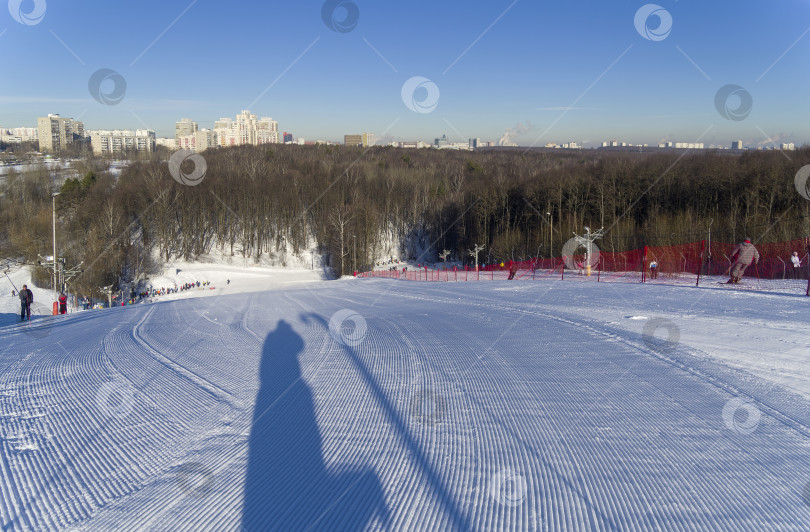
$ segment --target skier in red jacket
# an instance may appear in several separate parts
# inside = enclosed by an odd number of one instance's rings
[[[508,280],[513,280],[516,274],[518,269],[517,265],[514,261],[510,261],[509,273]]]

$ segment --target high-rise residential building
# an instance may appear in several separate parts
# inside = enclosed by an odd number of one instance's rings
[[[740,150],[744,149],[743,148],[743,142],[740,140],[736,140],[731,142],[731,149]]]
[[[474,149],[480,147],[481,143],[481,139],[479,138],[470,138],[468,142],[469,148]]]
[[[181,137],[191,135],[198,131],[198,124],[190,119],[188,118],[182,118],[180,121],[176,122],[176,132],[175,136],[176,142]]]
[[[111,154],[141,152],[150,152],[155,150],[156,143],[155,132],[151,130],[96,130],[88,132],[94,154]]]
[[[285,132],[283,134],[283,142],[286,143],[292,143],[293,141],[293,136],[291,133]]]
[[[6,128],[0,127],[0,142],[14,144],[18,144],[24,142],[29,142],[38,140],[38,128],[16,127],[18,128]]]
[[[234,127],[234,123],[233,119],[227,118],[222,118],[214,122],[214,135],[218,146],[229,146],[232,139],[235,146],[236,138],[232,134]]]
[[[174,150],[177,149],[177,142],[175,138],[156,138],[156,146],[160,147],[164,147],[170,150]]]
[[[359,134],[352,134],[350,135],[344,135],[344,146],[363,146],[363,135]]]
[[[210,148],[214,148],[218,146],[217,138],[213,130],[205,129],[201,129],[192,134],[179,137],[177,144],[177,148],[200,152]]]
[[[780,145],[780,149],[783,150],[791,151],[795,150],[795,143],[783,143]]]
[[[40,151],[44,151],[56,153],[73,143],[76,139],[84,136],[84,123],[75,121],[71,118],[63,118],[56,114],[50,114],[46,117],[41,117],[37,118],[39,147]]]
[[[373,133],[363,133],[362,136],[362,146],[365,147],[374,146],[376,142],[375,134]]]
[[[259,145],[271,143],[279,143],[280,139],[278,127],[278,122],[268,117],[259,118],[247,110],[243,110],[235,119],[223,118],[215,122],[214,133],[216,141],[220,146]]]

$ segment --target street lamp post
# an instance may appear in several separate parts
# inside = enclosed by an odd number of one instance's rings
[[[56,193],[52,193],[52,203],[53,225],[53,266],[54,270],[53,272],[54,302],[58,301],[57,284],[57,258],[56,235],[56,222],[55,199],[59,194],[57,191]]]

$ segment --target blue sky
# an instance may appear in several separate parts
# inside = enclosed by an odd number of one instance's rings
[[[727,144],[738,138],[752,146],[770,140],[810,143],[807,97],[810,92],[810,0],[776,0],[769,2],[657,0],[660,10],[637,29],[634,17],[646,2],[434,1],[389,2],[357,0],[331,0],[338,23],[356,11],[345,32],[333,31],[322,18],[323,1],[228,3],[203,0],[118,2],[9,0],[9,9],[0,10],[0,44],[4,50],[0,89],[0,126],[35,126],[36,117],[52,112],[81,119],[88,129],[149,127],[162,136],[174,136],[174,122],[186,116],[209,128],[218,117],[232,117],[243,109],[278,120],[280,129],[308,139],[341,140],[344,134],[370,131],[385,139],[431,140],[443,134],[456,141],[474,137],[496,141],[511,127],[515,141],[524,146],[575,141],[596,144],[611,139],[653,144],[665,140]],[[117,71],[127,84],[119,104],[108,106],[93,99],[87,83],[101,67]],[[741,121],[724,118],[714,104],[718,90],[733,83],[751,95],[752,106],[741,110]],[[433,95],[422,85],[413,95],[431,111],[422,113],[409,109],[402,97],[402,87],[414,75],[429,79],[439,91],[435,109],[424,99]],[[44,13],[28,25],[18,22],[12,14]],[[670,15],[672,31],[657,36],[658,24]],[[732,112],[740,106],[739,91],[726,102]],[[109,79],[98,90],[110,94],[116,87]],[[648,28],[656,41],[641,36]]]

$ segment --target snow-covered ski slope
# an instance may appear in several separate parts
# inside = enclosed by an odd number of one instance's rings
[[[810,446],[808,298],[796,296],[689,287],[569,282],[419,283],[374,279],[311,283],[273,291],[170,301],[68,315],[0,328],[0,524],[3,530],[570,530],[807,530],[810,522]]]

